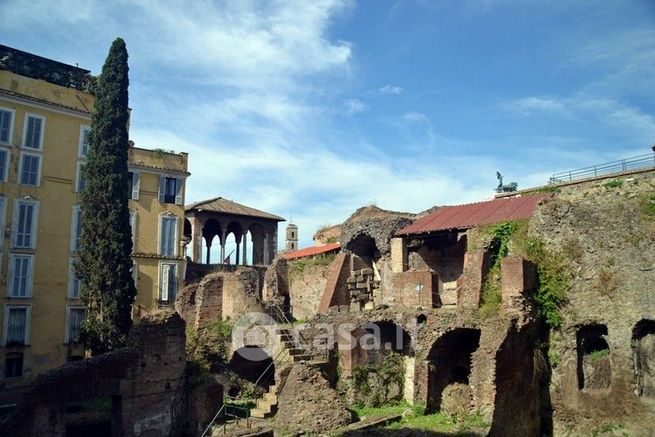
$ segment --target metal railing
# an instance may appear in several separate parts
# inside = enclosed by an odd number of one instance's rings
[[[632,170],[642,169],[655,168],[655,153],[650,153],[620,160],[605,163],[601,164],[553,174],[548,183],[553,184],[573,181],[591,177],[600,176]]]
[[[251,423],[250,408],[244,406],[234,405],[233,402],[240,401],[244,401],[244,399],[239,399],[224,395],[223,404],[212,420],[207,426],[200,437],[205,437],[215,423],[219,418],[223,418],[223,433],[227,434],[227,425],[231,419],[233,421],[238,425],[240,420],[245,420],[247,429],[251,429]]]

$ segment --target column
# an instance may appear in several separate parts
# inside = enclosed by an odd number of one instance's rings
[[[235,234],[236,251],[235,254],[235,263],[234,261],[235,266],[238,266],[239,265],[240,253],[240,248],[241,238],[237,239]]]
[[[268,266],[269,262],[269,238],[268,234],[264,234],[263,257],[263,264]]]
[[[243,265],[247,265],[247,233],[244,233],[242,238],[243,238],[242,242],[243,246],[243,259],[242,263]]]
[[[212,242],[208,241],[206,243],[207,252],[206,250],[206,264],[210,264],[210,257],[211,243]]]
[[[202,224],[198,218],[194,216],[189,218],[192,224],[191,249],[191,257],[193,262],[197,263],[201,263],[202,231]]]
[[[221,231],[221,235],[220,246],[221,247],[220,252],[220,258],[219,263],[223,265],[225,258],[225,242],[226,236],[225,231]]]

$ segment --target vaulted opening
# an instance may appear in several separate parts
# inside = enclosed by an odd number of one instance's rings
[[[635,326],[633,330],[632,342],[634,359],[637,394],[640,397],[655,399],[655,320],[641,319]]]
[[[607,326],[603,324],[593,324],[580,327],[576,335],[578,364],[577,362],[578,386],[579,390],[588,389],[599,389],[610,387],[611,375],[610,348],[605,337],[608,333]]]
[[[439,338],[433,345],[428,355],[428,398],[426,408],[428,412],[441,411],[444,390],[449,386],[456,385],[458,390],[462,392],[461,396],[465,396],[469,390],[464,386],[468,386],[472,367],[472,355],[479,346],[481,333],[479,329],[459,328],[448,332]]]

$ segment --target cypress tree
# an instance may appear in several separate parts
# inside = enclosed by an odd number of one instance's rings
[[[131,324],[131,306],[137,294],[131,272],[133,264],[131,258],[132,244],[127,195],[128,175],[128,57],[125,42],[119,37],[112,44],[97,83],[95,109],[92,121],[87,161],[82,171],[86,179],[86,186],[80,197],[81,231],[78,247],[78,260],[75,266],[77,273],[83,284],[80,298],[86,308],[86,318],[82,325],[82,338],[96,355],[125,345]]]

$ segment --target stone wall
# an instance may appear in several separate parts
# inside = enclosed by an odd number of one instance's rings
[[[185,369],[186,365],[184,321],[175,313],[161,313],[145,316],[131,331],[128,347],[84,361],[75,362],[42,374],[29,389],[23,402],[7,423],[2,424],[3,434],[10,435],[43,436],[65,436],[71,417],[68,412],[78,410],[84,403],[104,398],[109,399],[108,424],[112,435],[179,435],[183,431],[186,409],[185,386]]]
[[[623,426],[628,434],[652,434],[655,430],[652,418],[655,411],[649,401],[640,396],[637,378],[634,329],[643,320],[655,320],[655,301],[652,297],[655,288],[655,217],[643,212],[649,201],[652,206],[655,189],[655,176],[653,171],[610,181],[600,180],[561,188],[555,199],[541,206],[531,222],[531,232],[543,239],[547,248],[566,261],[570,274],[567,306],[563,312],[564,320],[562,327],[552,332],[550,341],[553,370],[551,395],[554,412],[554,424],[556,433],[566,429],[574,429],[576,433],[592,433],[600,427]],[[607,334],[597,336],[610,347],[607,360],[611,365],[607,388],[581,387],[580,379],[589,377],[585,373],[587,357],[580,352],[579,333],[592,326],[604,326]]]
[[[283,435],[293,435],[298,432],[314,434],[333,430],[350,422],[351,416],[344,403],[337,395],[336,391],[332,389],[319,370],[304,363],[296,363],[292,367],[283,387],[278,395],[278,410],[275,420],[275,429]]]
[[[198,282],[188,285],[178,294],[175,304],[175,308],[189,326],[193,326],[196,330],[210,322],[219,319],[237,319],[242,315],[249,312],[263,312],[263,306],[261,293],[264,282],[265,268],[239,266],[234,272],[219,271],[208,274]]]

